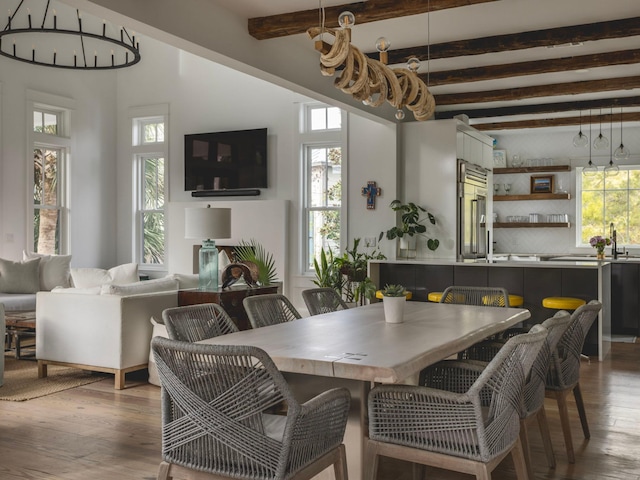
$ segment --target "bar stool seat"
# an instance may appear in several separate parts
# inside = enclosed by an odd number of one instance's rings
[[[429,302],[432,302],[439,303],[443,294],[443,292],[429,292],[427,298]]]
[[[581,306],[586,304],[586,301],[582,299],[571,297],[547,297],[542,300],[542,306],[546,308],[552,309],[565,310],[574,310]]]
[[[524,299],[522,296],[509,294],[509,303],[510,307],[522,307],[524,304]]]
[[[383,299],[383,295],[381,290],[377,290],[375,295],[377,299]],[[410,291],[406,291],[405,296],[407,300],[410,300],[412,298],[412,294]]]

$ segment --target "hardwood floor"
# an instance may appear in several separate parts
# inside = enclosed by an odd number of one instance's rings
[[[127,374],[127,389],[119,391],[113,390],[113,377],[109,376],[97,383],[24,402],[0,401],[0,478],[4,480],[23,479],[99,480],[154,479],[160,460],[160,388],[147,384],[145,374]],[[581,384],[591,431],[591,440],[584,441],[573,399],[570,405],[576,465],[567,464],[556,405],[549,399],[546,404],[557,462],[555,470],[548,469],[538,430],[535,424],[530,427],[534,479],[575,480],[640,480],[640,344],[615,343],[610,357],[603,362],[582,363]],[[380,480],[411,480],[411,467],[391,460],[382,463]],[[511,480],[516,478],[511,462],[508,458],[494,471],[493,480]],[[431,469],[427,473],[427,479],[471,479],[469,476]]]

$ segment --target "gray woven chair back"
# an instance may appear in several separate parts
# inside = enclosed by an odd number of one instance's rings
[[[487,462],[512,448],[518,437],[520,428],[519,410],[521,405],[524,382],[547,335],[547,329],[536,324],[529,333],[510,338],[487,366],[458,361],[442,361],[422,371],[419,387],[392,385],[373,388],[369,400],[370,438],[389,443],[394,443],[479,461]]]
[[[189,342],[195,342],[239,331],[238,327],[220,305],[211,303],[170,308],[163,311],[162,316],[169,338]]]
[[[239,479],[272,480],[287,479],[342,443],[350,402],[349,392],[345,389],[332,389],[302,405],[296,401],[283,377],[269,356],[260,348],[249,346],[226,346],[183,342],[155,336],[151,343],[162,387],[162,457],[165,462],[217,475]],[[284,401],[288,406],[286,415],[273,415],[265,412]]]
[[[315,315],[348,309],[348,305],[343,300],[338,292],[332,288],[314,288],[305,290],[302,293],[303,299],[309,311],[310,315]]]
[[[283,294],[267,294],[265,295],[256,295],[247,297],[243,300],[243,304],[253,329],[291,321],[302,318],[301,316],[288,299]]]
[[[579,381],[580,358],[585,339],[602,306],[598,300],[592,300],[587,304],[580,307],[573,312],[570,323],[553,353],[546,379],[546,388],[550,390],[562,390],[574,387]]]
[[[505,288],[497,287],[454,286],[450,286],[445,289],[439,303],[457,304],[481,306],[509,307],[509,299],[507,290]]]

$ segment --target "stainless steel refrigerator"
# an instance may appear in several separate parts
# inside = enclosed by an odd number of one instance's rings
[[[481,167],[463,160],[458,160],[458,178],[457,241],[458,249],[457,256],[458,260],[482,259],[487,257],[487,246],[489,242],[487,235],[486,223],[487,191],[488,171]]]

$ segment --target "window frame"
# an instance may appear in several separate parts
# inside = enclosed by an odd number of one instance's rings
[[[348,171],[347,124],[348,116],[344,110],[340,110],[341,116],[341,129],[311,130],[311,111],[318,108],[337,108],[330,105],[318,103],[301,104],[299,123],[299,140],[300,190],[299,194],[300,204],[299,255],[299,270],[303,276],[315,276],[315,270],[309,266],[313,259],[309,243],[309,227],[310,213],[321,209],[309,207],[310,176],[309,171],[308,153],[311,149],[320,147],[324,148],[337,147],[341,148],[341,204],[338,210],[340,215],[340,252],[344,251],[347,245],[348,227],[347,210],[348,202]],[[335,211],[335,208],[325,209]]]
[[[132,251],[133,261],[138,263],[140,270],[147,271],[165,271],[167,267],[168,237],[167,218],[167,206],[169,191],[168,173],[169,169],[169,156],[168,133],[169,122],[168,111],[164,108],[155,109],[150,108],[143,111],[137,110],[131,112],[131,153],[133,173],[133,181],[132,190],[134,205],[134,209],[132,217]],[[144,250],[145,246],[144,229],[144,219],[146,214],[158,214],[159,212],[164,216],[164,251],[162,263],[149,263],[145,262]],[[164,192],[164,203],[162,209],[146,209],[145,204],[145,161],[152,158],[163,158]],[[145,125],[164,123],[164,142],[144,142]]]

